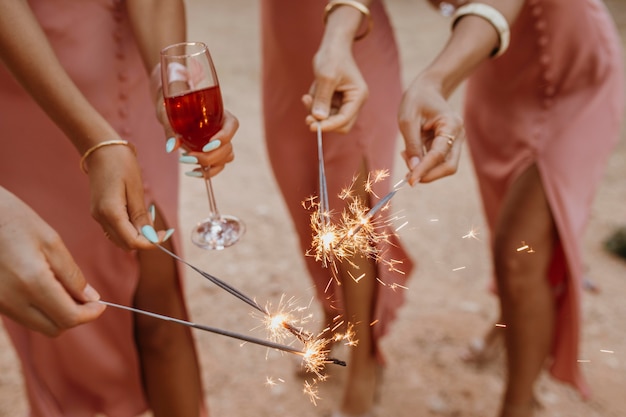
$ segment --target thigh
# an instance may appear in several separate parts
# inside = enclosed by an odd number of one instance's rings
[[[526,169],[512,184],[507,193],[497,220],[494,235],[494,255],[512,254],[531,251],[533,258],[543,258],[548,259],[551,255],[557,233],[550,206],[545,193],[539,172],[535,164]]]

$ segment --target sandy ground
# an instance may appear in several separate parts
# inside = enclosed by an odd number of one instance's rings
[[[471,164],[466,151],[457,175],[434,184],[401,190],[394,198],[394,209],[408,224],[399,232],[419,265],[407,289],[407,302],[384,345],[389,363],[385,373],[380,402],[380,416],[408,417],[415,416],[485,417],[494,415],[503,385],[502,358],[480,370],[462,363],[458,356],[469,340],[481,334],[497,316],[496,301],[486,290],[491,272],[486,242],[486,232]],[[239,117],[241,125],[236,141],[236,161],[213,182],[221,211],[239,216],[247,223],[247,233],[239,244],[222,252],[205,252],[186,242],[184,258],[256,298],[262,304],[278,304],[283,293],[298,300],[299,305],[309,305],[313,294],[296,242],[295,235],[273,179],[264,149],[260,106],[258,2],[252,0],[207,1],[189,0],[190,38],[208,42],[220,74],[226,107]],[[626,140],[622,137],[598,194],[584,245],[589,277],[600,286],[600,293],[585,293],[581,365],[595,393],[592,400],[584,403],[573,391],[543,376],[537,393],[545,408],[539,415],[569,417],[626,416],[626,333],[623,326],[626,321],[626,262],[603,251],[602,241],[617,225],[626,224],[624,205],[626,198]],[[303,393],[303,380],[294,376],[292,358],[210,333],[196,331],[211,416],[302,417],[324,416],[335,407],[344,368],[331,366],[329,380],[321,385],[316,406]],[[396,27],[407,81],[431,58],[445,38],[449,24],[423,2],[411,0],[386,1]],[[249,308],[190,270],[187,279],[187,293],[194,322],[259,336],[252,329],[259,324]],[[24,414],[25,404],[17,360],[4,334],[0,332],[0,417],[14,417]],[[181,227],[187,231],[206,211],[206,202],[201,182],[182,177]],[[621,0],[608,0],[609,5],[626,42],[626,4]],[[316,330],[317,306],[313,304],[311,330]],[[478,239],[462,238],[471,230],[478,231]],[[266,378],[273,378],[278,384],[269,386]],[[398,173],[405,170],[398,159]]]

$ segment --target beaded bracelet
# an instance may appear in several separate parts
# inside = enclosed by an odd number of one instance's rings
[[[470,3],[458,8],[453,17],[452,26],[453,29],[459,19],[467,15],[475,15],[481,17],[491,24],[498,33],[499,41],[499,46],[492,52],[491,56],[495,58],[503,54],[508,48],[510,40],[510,29],[506,18],[495,8],[487,4],[481,3]]]
[[[133,152],[136,156],[136,150],[134,146],[130,143],[124,140],[110,140],[108,141],[104,141],[97,144],[90,148],[85,152],[81,158],[79,165],[80,169],[86,174],[88,173],[85,163],[87,159],[92,153],[101,148],[106,146],[117,145],[121,145],[129,147]]]
[[[369,34],[372,29],[373,25],[373,19],[369,10],[368,7],[358,1],[350,0],[331,0],[326,6],[324,10],[324,15],[323,20],[325,25],[326,24],[328,17],[336,7],[344,5],[352,7],[356,9],[361,13],[368,19],[368,24],[364,32],[355,36],[354,39],[356,41],[362,39]]]

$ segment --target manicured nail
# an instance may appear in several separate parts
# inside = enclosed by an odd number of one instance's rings
[[[174,149],[177,143],[177,139],[174,137],[170,137],[172,138],[167,139],[166,146],[166,151],[167,153],[171,153]]]
[[[203,173],[199,171],[188,171],[190,172],[185,172],[185,175],[191,177],[199,178],[203,177]]]
[[[84,289],[83,294],[86,300],[89,301],[97,301],[101,299],[100,295],[91,285],[87,284]]]
[[[203,152],[208,152],[218,148],[220,145],[221,147],[221,141],[218,139],[214,140],[213,140],[207,143],[202,149]]]
[[[156,210],[154,204],[152,204],[149,206],[149,210],[150,216],[153,222],[155,221],[156,215]]]
[[[420,163],[420,159],[416,156],[414,156],[410,158],[409,163],[411,169],[413,169]]]
[[[163,242],[167,241],[174,233],[175,231],[176,230],[172,228],[167,230],[165,235],[161,242]]]
[[[192,164],[196,164],[198,163],[198,159],[194,156],[193,156],[184,155],[179,158],[179,162],[183,163]]]
[[[149,225],[146,225],[141,228],[142,235],[152,243],[158,243],[159,241],[158,236],[153,226]]]

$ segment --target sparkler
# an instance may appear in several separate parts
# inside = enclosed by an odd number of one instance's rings
[[[287,319],[291,316],[284,314],[272,315],[267,308],[261,307],[256,301],[229,284],[191,264],[158,243],[153,244],[178,261],[186,265],[222,289],[251,306],[265,317],[267,326],[275,335],[277,327],[285,329],[304,344],[304,350],[300,351],[292,348],[285,350],[285,346],[275,342],[270,342],[231,332],[164,316],[119,305],[114,305],[115,307],[122,308],[142,314],[152,315],[152,316],[203,330],[212,332],[266,346],[299,354],[304,357],[304,361],[306,368],[314,372],[327,364],[346,366],[346,362],[335,358],[328,357],[329,351],[323,348],[328,344],[327,340],[317,337],[290,323]]]
[[[342,213],[339,224],[332,224],[330,220],[332,216],[329,208],[324,161],[321,125],[317,125],[317,139],[319,186],[319,201],[312,197],[305,201],[305,208],[316,209],[311,217],[311,224],[313,231],[313,237],[312,250],[316,259],[321,262],[324,267],[330,267],[333,279],[339,284],[337,260],[345,260],[356,254],[361,254],[387,264],[391,269],[396,270],[395,266],[399,261],[381,259],[374,243],[389,240],[389,235],[384,232],[380,232],[378,227],[387,223],[392,219],[373,221],[374,217],[378,212],[387,208],[392,197],[408,182],[405,178],[399,181],[390,192],[377,202],[373,207],[369,208],[358,198],[354,197],[352,189],[354,182],[340,194],[340,198],[346,200],[351,198],[346,210]],[[388,171],[382,170],[369,175],[364,187],[365,192],[373,194],[373,184],[388,177]]]
[[[99,300],[100,303],[108,306],[141,314],[162,320],[179,324],[189,327],[217,334],[255,344],[279,350],[286,352],[305,356],[307,352],[288,346],[274,342],[252,337],[222,329],[199,324],[147,311],[106,301]]]

